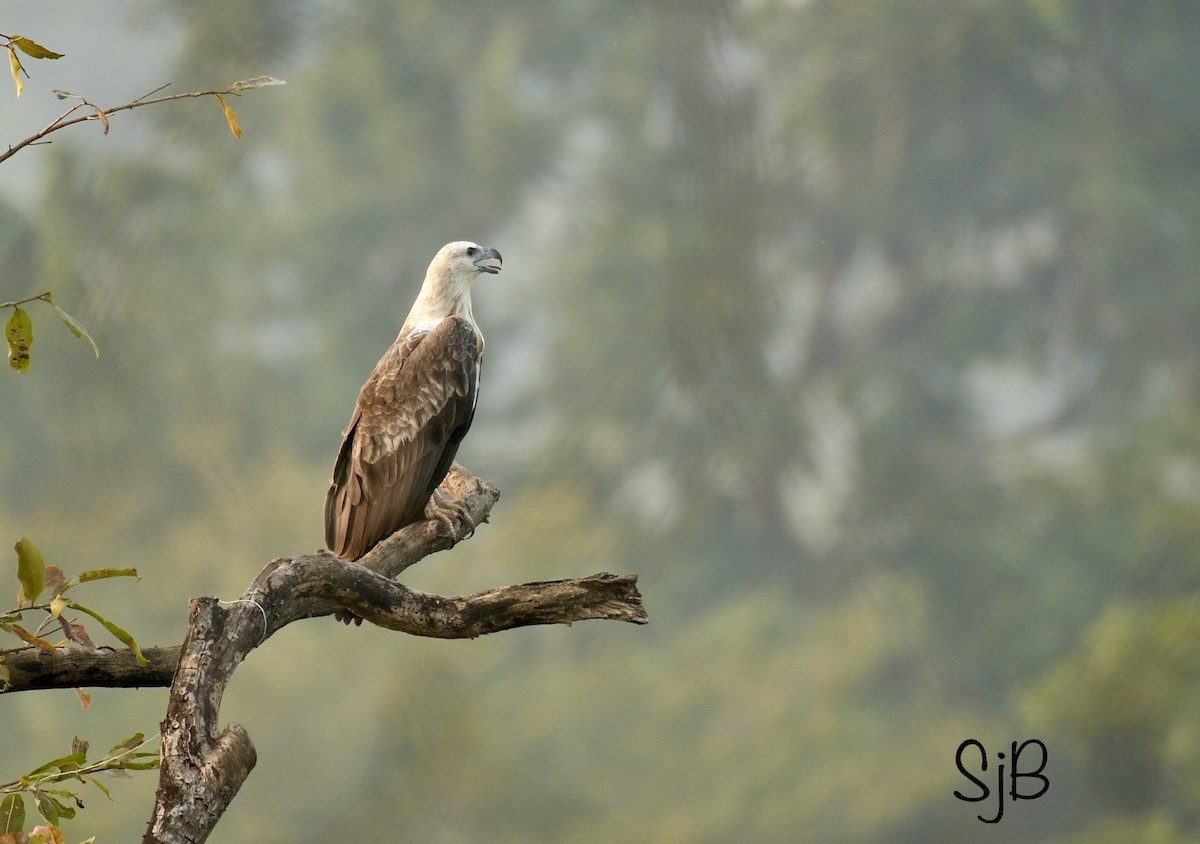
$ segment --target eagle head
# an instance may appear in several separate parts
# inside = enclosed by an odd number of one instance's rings
[[[502,265],[502,257],[496,249],[482,246],[468,241],[456,241],[444,245],[435,256],[430,266],[430,275],[436,268],[443,274],[457,277],[471,281],[482,272],[493,274],[499,273]]]
[[[494,248],[481,246],[470,241],[456,241],[447,244],[440,249],[430,263],[422,289],[407,321],[426,323],[454,314],[463,314],[473,321],[470,304],[470,287],[481,273],[498,274],[503,263],[500,253]]]

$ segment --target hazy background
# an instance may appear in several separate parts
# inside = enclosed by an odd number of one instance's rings
[[[0,374],[0,540],[29,535],[64,569],[136,565],[142,580],[97,584],[79,599],[108,611],[146,644],[178,643],[194,595],[237,596],[268,559],[318,548],[327,476],[359,386],[401,325],[430,257],[443,242],[466,237],[501,249],[506,269],[476,286],[475,313],[489,341],[481,401],[460,461],[504,492],[490,523],[468,542],[405,573],[406,583],[447,594],[605,570],[637,573],[653,623],[644,629],[597,622],[443,643],[316,620],[283,630],[236,673],[221,714],[248,727],[260,761],[211,841],[610,842],[1185,842],[1200,836],[1200,4],[1027,0],[824,2],[439,2],[46,2],[6,2],[0,25],[67,55],[57,62],[31,60],[24,96],[0,84],[0,142],[23,139],[63,110],[51,87],[115,106],[170,80],[174,92],[217,87],[265,73],[289,82],[234,100],[246,138],[233,140],[214,101],[188,101],[114,116],[109,137],[89,123],[0,165],[0,301],[51,290],[103,348],[100,362],[36,302],[32,371]],[[103,748],[162,719],[166,691],[97,691],[86,714],[71,692],[0,697],[0,781],[66,752],[75,733]],[[115,781],[67,826],[69,841],[140,839],[157,777]],[[1047,744],[1049,793],[1012,805],[996,825],[995,753],[1029,737]],[[979,793],[954,767],[955,748],[969,737],[987,745],[992,798],[972,805],[951,792]]]

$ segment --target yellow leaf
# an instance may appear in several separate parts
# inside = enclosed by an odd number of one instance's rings
[[[96,115],[103,125],[103,134],[107,135],[109,133],[110,127],[109,121],[106,113],[102,109],[97,106],[93,106]]]
[[[236,112],[230,107],[222,94],[218,93],[215,95],[221,105],[231,132],[236,139],[241,139],[243,134],[237,120]]]
[[[62,612],[70,603],[70,599],[59,594],[50,601],[50,612],[55,619],[59,618]]]
[[[22,640],[36,647],[40,650],[50,654],[55,654],[56,652],[54,645],[45,639],[29,632],[19,625],[13,623],[10,628]]]
[[[131,577],[140,578],[136,568],[122,568],[120,569],[101,569],[84,571],[77,576],[77,580],[81,583],[96,580],[117,577]]]
[[[14,306],[12,315],[6,325],[5,333],[9,348],[9,358],[10,366],[18,372],[24,372],[28,370],[30,363],[30,349],[33,338],[32,322],[27,312],[19,306]]]
[[[12,44],[31,57],[39,59],[57,59],[62,58],[64,54],[54,52],[21,35],[14,35],[10,40]]]
[[[15,49],[10,45],[8,49],[10,65],[10,71],[16,87],[18,99],[23,91],[24,84],[20,75],[23,69]]]

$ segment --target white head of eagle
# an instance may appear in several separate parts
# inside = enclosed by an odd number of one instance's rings
[[[479,386],[479,374],[484,342],[471,310],[470,289],[481,273],[497,274],[503,262],[498,250],[463,240],[445,244],[432,259],[419,293],[394,343],[384,354],[361,389],[337,458],[325,504],[325,531],[328,548],[343,559],[356,560],[398,529],[427,517],[446,522],[466,516],[437,492],[473,419]]]

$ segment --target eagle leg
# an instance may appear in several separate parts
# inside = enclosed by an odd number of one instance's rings
[[[459,524],[467,529],[466,538],[470,537],[476,529],[476,525],[470,516],[465,505],[443,492],[440,488],[436,488],[433,493],[425,509],[424,515],[426,519],[436,521],[444,525],[453,537],[456,533],[456,528]]]

